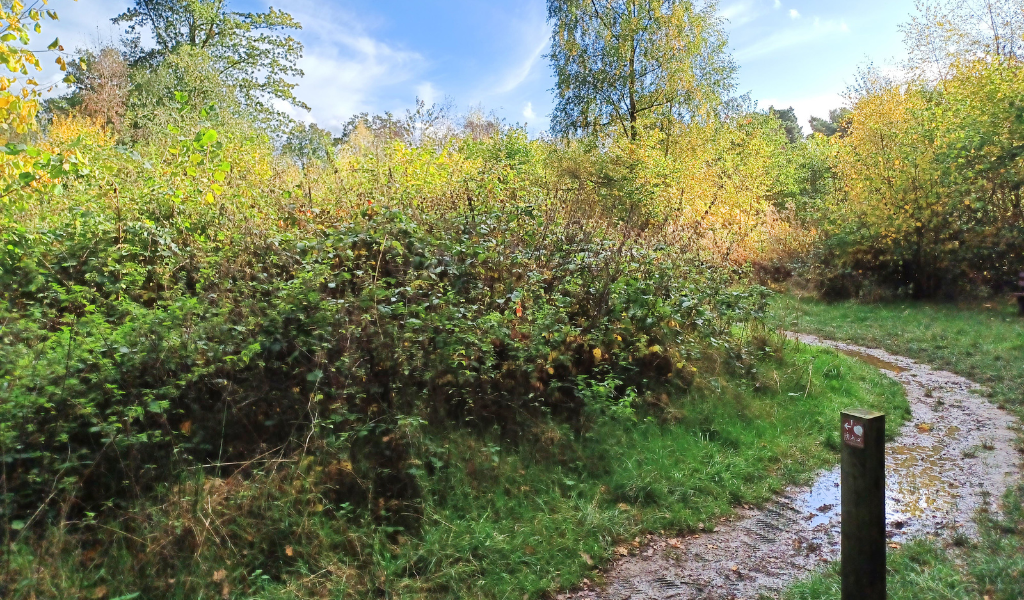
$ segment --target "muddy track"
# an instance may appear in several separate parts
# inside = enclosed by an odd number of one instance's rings
[[[912,413],[897,439],[887,447],[887,533],[893,545],[918,536],[949,537],[959,531],[972,536],[975,532],[972,516],[979,510],[998,511],[1001,495],[1020,474],[1019,454],[1015,448],[1017,420],[976,393],[979,386],[964,378],[883,351],[828,341],[807,335],[789,334],[790,338],[807,344],[825,346],[862,358],[904,384]],[[558,598],[623,600],[672,599],[753,599],[761,595],[774,596],[796,579],[839,556],[839,473],[837,468],[821,473],[812,486],[789,488],[763,508],[743,507],[714,530],[679,538],[648,537],[635,554],[618,559],[606,572],[604,588],[580,590]]]

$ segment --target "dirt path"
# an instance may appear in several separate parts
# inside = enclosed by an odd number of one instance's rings
[[[951,536],[957,531],[974,534],[973,516],[978,509],[999,510],[998,499],[1020,473],[1019,454],[1014,450],[1016,419],[973,392],[979,386],[959,376],[881,351],[827,341],[808,335],[790,334],[791,338],[807,344],[826,346],[863,358],[904,384],[912,412],[897,441],[887,447],[887,528],[892,544],[917,536]],[[619,600],[664,599],[755,599],[760,594],[773,595],[797,578],[838,557],[839,511],[839,467],[822,473],[812,486],[789,488],[767,507],[739,509],[732,519],[720,523],[716,531],[679,538],[649,537],[636,554],[616,561],[607,572],[605,589],[586,589],[558,597]]]

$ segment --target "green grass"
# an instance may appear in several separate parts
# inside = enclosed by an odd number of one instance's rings
[[[775,325],[786,329],[820,335],[826,338],[879,348],[957,373],[991,389],[993,399],[1009,406],[1020,406],[1024,401],[1024,319],[1016,315],[1017,307],[1004,299],[960,304],[899,302],[879,304],[865,304],[854,302],[826,303],[811,299],[784,295],[775,299],[773,314]]]
[[[864,304],[852,302],[830,303],[781,295],[775,302],[772,318],[777,327],[871,347],[876,347],[960,374],[990,389],[991,399],[1021,415],[1024,411],[1024,320],[1016,315],[1016,307],[1005,300],[956,304],[900,302],[880,304]],[[935,541],[919,541],[889,553],[889,597],[895,600],[969,599],[1018,600],[1024,597],[1024,510],[1021,505],[1024,491],[1024,484],[1008,492],[1004,499],[1005,516],[998,520],[979,514],[980,538],[961,547]],[[840,598],[835,564],[830,569],[792,587],[787,600]]]
[[[24,576],[9,597],[43,599],[105,593],[109,599],[141,591],[142,597],[185,598],[288,598],[329,597],[538,598],[600,576],[596,569],[611,558],[616,547],[631,548],[645,532],[706,529],[738,503],[763,503],[784,485],[808,479],[817,469],[836,462],[838,412],[850,406],[867,406],[905,417],[908,408],[900,386],[874,369],[831,351],[788,344],[784,360],[766,359],[751,379],[704,378],[701,389],[672,403],[661,420],[607,421],[584,435],[539,424],[538,444],[514,449],[486,436],[423,434],[421,456],[441,456],[446,466],[432,475],[419,474],[423,486],[422,525],[416,533],[369,525],[369,515],[329,516],[313,495],[303,496],[300,473],[317,467],[300,463],[284,477],[222,495],[200,481],[177,493],[188,501],[149,507],[150,529],[132,531],[151,548],[161,542],[164,554],[142,551],[134,541],[110,533],[109,544],[91,550],[67,545],[60,552],[23,544],[15,551],[14,568]],[[205,528],[209,522],[221,537],[209,535],[201,548],[175,548],[175,531]],[[289,483],[287,495],[273,492],[281,480]],[[897,432],[901,419],[892,419],[890,433]]]

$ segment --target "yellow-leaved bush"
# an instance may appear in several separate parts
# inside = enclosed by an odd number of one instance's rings
[[[957,63],[947,79],[936,82],[882,83],[863,94],[855,101],[848,134],[830,139],[830,162],[841,185],[820,216],[824,232],[815,257],[818,284],[826,296],[841,297],[895,293],[918,297],[959,294],[984,289],[998,289],[1009,284],[1024,266],[1024,243],[1020,198],[1024,174],[1019,146],[1024,139],[1024,83],[1019,66],[1008,60],[974,60]]]

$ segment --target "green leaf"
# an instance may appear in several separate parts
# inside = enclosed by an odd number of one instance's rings
[[[30,172],[23,172],[18,175],[18,180],[23,185],[27,185],[31,183],[36,180],[36,175]]]
[[[206,131],[201,141],[202,145],[209,145],[217,141],[218,135],[216,131],[211,129]]]
[[[19,520],[15,520],[10,523],[11,529],[16,531],[24,529],[27,524],[23,521]]]
[[[59,38],[58,36],[47,48],[49,50],[54,50],[60,45]]]

